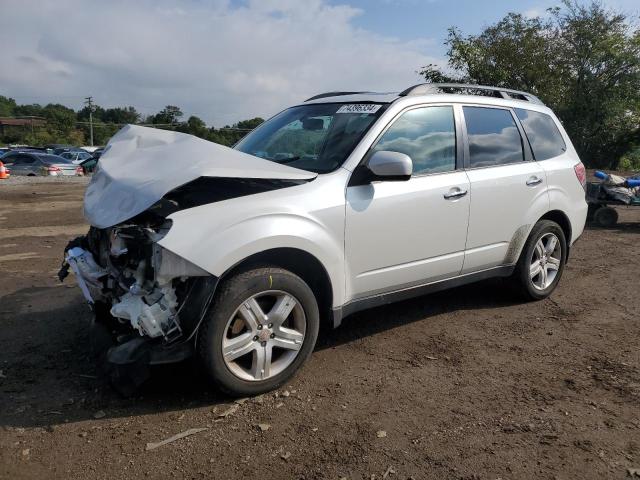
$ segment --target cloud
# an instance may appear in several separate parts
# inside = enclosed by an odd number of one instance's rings
[[[168,104],[178,105],[188,114],[195,114],[218,126],[257,115],[267,116],[321,91],[359,89],[388,91],[400,90],[420,80],[414,71],[425,64],[445,62],[427,55],[430,39],[417,38],[407,42],[390,39],[356,27],[352,21],[362,11],[347,5],[329,5],[323,0],[250,0],[237,4],[222,0],[157,1],[143,0],[138,2],[83,0],[4,0],[0,19],[0,40],[6,48],[0,49],[0,94],[15,97],[19,103],[58,101],[79,106],[83,96],[92,95],[101,106],[132,104],[145,113],[153,113]]]
[[[538,17],[545,16],[542,14],[547,13],[537,8],[532,8],[525,10],[522,15],[526,18],[532,19]]]

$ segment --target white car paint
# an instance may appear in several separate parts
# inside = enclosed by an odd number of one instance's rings
[[[347,192],[345,251],[350,271],[348,278],[350,289],[349,297],[359,297],[377,293],[398,286],[405,286],[448,278],[458,275],[463,266],[469,212],[470,196],[466,195],[456,199],[445,199],[443,193],[456,189],[469,191],[469,181],[464,171],[414,177],[406,182],[377,182],[367,185],[348,187]]]
[[[158,244],[218,277],[249,256],[274,248],[293,248],[307,251],[321,262],[331,281],[334,308],[340,308],[352,300],[514,263],[531,229],[544,213],[557,209],[570,219],[572,233],[569,242],[573,243],[583,230],[587,209],[583,190],[573,170],[579,159],[564,129],[547,106],[515,100],[447,94],[407,96],[364,94],[316,100],[308,103],[339,102],[393,101],[342,165],[332,173],[318,175],[268,161],[180,133],[129,126],[124,128],[110,141],[85,196],[85,216],[91,224],[102,229],[117,224],[145,210],[171,190],[201,176],[311,180],[300,185],[217,202],[180,211],[169,216],[173,226]],[[568,147],[565,155],[541,162],[532,161],[478,169],[461,169],[446,173],[421,176],[402,182],[380,182],[352,187],[348,186],[351,174],[386,127],[404,110],[420,105],[461,105],[475,104],[528,109],[552,115]],[[453,189],[468,190],[468,194],[452,201],[442,197]],[[526,183],[535,176],[543,181],[532,187]]]
[[[539,162],[529,162],[468,170],[467,174],[471,185],[471,202],[464,268],[464,273],[468,273],[494,267],[503,264],[512,241],[520,228],[524,226],[529,230],[549,209],[549,202],[543,170]],[[540,184],[528,186],[527,182],[534,179],[543,180]],[[508,263],[515,263],[515,257]],[[578,183],[574,173],[574,183]]]

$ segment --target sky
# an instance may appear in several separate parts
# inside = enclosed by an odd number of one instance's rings
[[[144,115],[155,113],[168,104],[180,106],[186,117],[196,115],[218,127],[256,116],[268,117],[315,94],[335,90],[399,91],[421,81],[416,71],[428,63],[446,66],[446,48],[443,44],[449,27],[456,26],[466,34],[475,34],[513,10],[529,16],[544,15],[547,8],[559,4],[561,0],[136,0],[0,0],[0,95],[15,98],[18,103],[60,103],[79,109],[85,96],[92,95],[96,103],[104,107],[132,105]],[[640,11],[640,0],[604,0],[605,5],[636,16]]]

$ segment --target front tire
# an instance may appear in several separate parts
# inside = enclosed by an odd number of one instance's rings
[[[517,283],[519,293],[527,300],[540,300],[549,296],[555,289],[562,275],[566,261],[567,251],[567,242],[562,228],[555,222],[548,220],[542,220],[535,225],[522,251],[513,276]]]
[[[223,391],[234,396],[256,395],[278,388],[292,377],[312,352],[316,342],[319,328],[319,312],[317,302],[311,289],[300,277],[284,269],[272,267],[249,270],[232,276],[221,285],[209,310],[199,333],[198,348],[199,357],[213,382]]]

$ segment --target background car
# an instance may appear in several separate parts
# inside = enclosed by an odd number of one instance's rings
[[[77,148],[71,145],[61,144],[48,144],[43,147],[47,152],[48,153],[52,153],[57,155],[65,151],[68,151]]]
[[[68,160],[77,165],[82,163],[83,161],[87,160],[92,157],[91,153],[81,150],[73,151],[68,151],[60,153],[59,156]]]
[[[104,150],[102,147],[93,153],[89,158],[81,162],[80,165],[82,167],[85,174],[93,172],[97,166],[99,160]]]
[[[1,157],[3,162],[11,171],[12,175],[21,176],[80,176],[84,174],[82,167],[75,165],[71,161],[56,155],[49,154],[31,151],[11,151]]]

